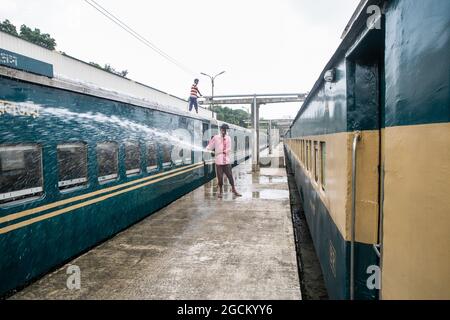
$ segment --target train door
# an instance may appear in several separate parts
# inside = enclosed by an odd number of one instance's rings
[[[208,133],[209,129],[209,123],[202,122],[202,146],[204,150],[207,146],[209,142],[209,137]],[[208,157],[209,153],[203,152],[203,158],[201,158],[205,161],[206,160],[210,160],[210,157]]]
[[[202,159],[204,162],[204,176],[209,178],[213,171],[213,166],[210,164],[212,157],[211,153],[205,151],[208,144],[210,140],[211,131],[210,130],[210,124],[206,122],[202,122],[202,149],[203,147],[202,155]]]
[[[245,137],[245,158],[248,158],[250,155],[250,138],[247,134]]]
[[[350,226],[349,271],[349,297],[356,299],[379,299],[380,267],[380,259],[379,244],[381,240],[383,183],[382,147],[385,81],[384,80],[384,28],[380,29],[368,30],[350,50],[347,56],[348,122],[348,132],[353,133],[349,138],[352,149],[351,159],[356,179],[352,179],[352,211],[348,221]]]
[[[238,140],[237,131],[235,130],[233,138],[233,148],[234,160],[234,164],[237,165],[238,163]]]
[[[220,133],[219,130],[219,128],[217,124],[212,124],[211,127],[211,134],[212,136],[216,135]]]

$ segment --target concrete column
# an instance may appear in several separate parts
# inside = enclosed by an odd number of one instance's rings
[[[272,149],[273,140],[272,142],[272,126],[271,121],[273,120],[269,120],[268,129],[268,137],[269,151],[269,155],[272,154],[273,150]]]
[[[258,149],[257,155],[257,159],[258,167],[259,169],[260,159],[260,116],[259,112],[260,110],[260,106],[257,102],[256,105],[256,117],[257,121],[256,124],[257,142],[257,151]]]
[[[256,95],[253,100],[251,111],[251,115],[253,132],[253,143],[252,164],[252,171],[257,172],[255,171],[259,171],[259,106],[257,102]]]

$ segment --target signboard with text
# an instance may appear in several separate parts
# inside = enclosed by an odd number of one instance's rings
[[[31,58],[6,50],[0,48],[0,65],[40,75],[52,78],[53,76],[53,65]]]

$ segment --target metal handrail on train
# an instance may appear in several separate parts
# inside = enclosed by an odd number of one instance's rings
[[[354,247],[355,241],[356,223],[355,225],[356,217],[356,164],[357,156],[356,151],[358,143],[361,139],[361,131],[356,131],[353,139],[352,154],[352,212],[351,223],[352,221],[351,228],[351,241],[350,264],[350,299],[354,301]]]
[[[381,259],[382,244],[383,232],[383,218],[384,196],[384,165],[383,162],[380,166],[380,188],[379,209],[379,227],[378,234],[379,236],[378,243],[373,245],[373,248],[379,259]]]

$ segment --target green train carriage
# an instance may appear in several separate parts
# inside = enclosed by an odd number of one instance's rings
[[[450,54],[450,2],[445,0],[425,1],[392,0],[388,1],[362,1],[349,24],[341,44],[323,71],[302,107],[288,133],[285,145],[288,159],[292,165],[308,223],[324,276],[329,295],[332,299],[450,299],[450,214],[450,166],[450,90],[449,86]]]
[[[0,253],[0,296],[7,294],[33,280],[119,232],[215,177],[214,161],[203,149],[217,124],[217,120],[130,98],[126,95],[116,94],[82,83],[61,80],[48,74],[37,74],[0,65]],[[231,133],[236,144],[234,165],[238,165],[250,156],[245,141],[251,137],[248,130],[232,125]],[[131,80],[119,79],[120,84],[127,85]],[[83,67],[81,62],[66,61]],[[169,97],[169,101],[177,102],[177,97]],[[100,70],[91,69],[101,78]]]

